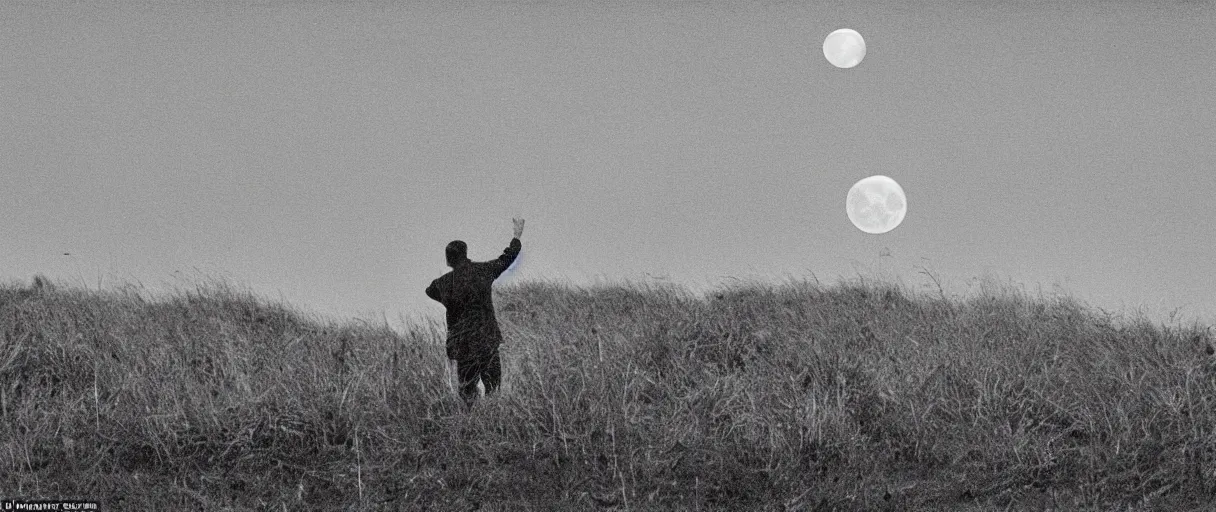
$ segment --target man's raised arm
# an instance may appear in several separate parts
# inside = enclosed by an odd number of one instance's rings
[[[522,249],[522,245],[519,239],[522,234],[524,226],[524,219],[513,219],[514,229],[514,236],[512,240],[501,256],[496,259],[500,266],[499,275],[507,269],[515,260]]]
[[[497,262],[500,266],[498,273],[500,275],[514,262],[523,247],[520,241],[517,237],[512,239],[508,247],[504,251],[502,255],[497,258]]]

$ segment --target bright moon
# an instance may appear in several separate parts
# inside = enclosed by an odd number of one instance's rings
[[[899,225],[904,218],[907,210],[906,196],[900,185],[890,178],[882,175],[875,175],[863,179],[855,183],[849,191],[846,200],[846,212],[851,222],[861,231],[872,234],[881,234],[890,231]]]
[[[862,61],[866,54],[865,42],[861,35],[855,30],[845,28],[833,31],[826,38],[823,45],[823,52],[825,57],[830,63],[839,68],[851,68],[857,65]]]

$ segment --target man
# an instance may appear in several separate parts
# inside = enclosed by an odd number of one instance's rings
[[[445,249],[447,263],[453,270],[434,280],[426,290],[427,296],[445,305],[448,330],[446,351],[448,358],[456,361],[461,396],[469,408],[477,396],[477,382],[482,380],[487,396],[497,390],[501,376],[501,368],[498,348],[503,339],[496,321],[491,296],[492,284],[515,260],[522,248],[520,240],[524,225],[524,219],[514,219],[514,236],[508,248],[497,259],[486,262],[473,262],[468,259],[466,242],[458,240],[450,242]]]

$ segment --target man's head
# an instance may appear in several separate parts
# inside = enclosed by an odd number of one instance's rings
[[[446,245],[445,253],[448,266],[454,268],[459,264],[468,260],[467,255],[467,244],[464,242],[459,240],[455,240]]]

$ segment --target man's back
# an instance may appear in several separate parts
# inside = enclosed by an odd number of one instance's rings
[[[427,295],[445,306],[448,329],[448,357],[458,360],[480,352],[496,348],[502,339],[496,320],[492,300],[492,283],[511,265],[523,247],[518,238],[514,238],[499,258],[486,262],[474,262],[466,260],[457,263],[452,270],[432,282],[426,291]]]

